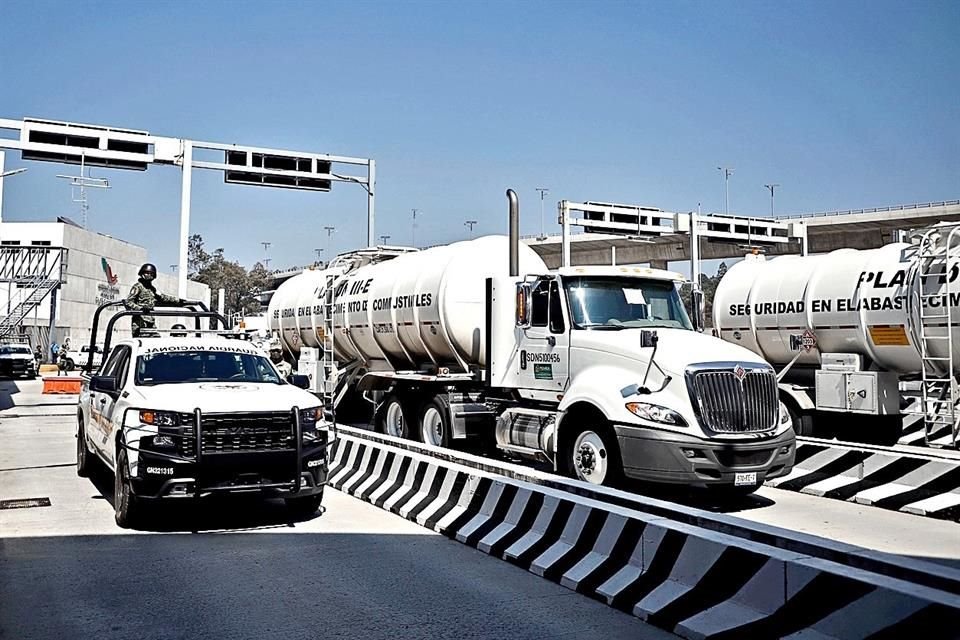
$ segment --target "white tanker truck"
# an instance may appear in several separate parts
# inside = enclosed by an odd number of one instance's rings
[[[778,402],[774,369],[754,353],[693,330],[675,286],[682,276],[667,271],[620,267],[573,267],[550,272],[534,250],[517,242],[516,197],[511,195],[511,237],[490,236],[420,251],[390,248],[367,249],[340,256],[325,270],[304,272],[278,287],[268,310],[272,329],[291,356],[297,357],[304,346],[318,350],[330,363],[318,369],[337,389],[330,396],[335,406],[348,385],[374,404],[376,427],[387,434],[445,447],[455,439],[482,437],[512,456],[551,463],[556,470],[595,484],[613,484],[624,476],[658,482],[722,486],[749,493],[766,479],[788,474],[794,462],[795,438],[786,409]]]
[[[924,416],[927,440],[945,434],[945,444],[957,444],[956,371],[960,361],[960,335],[955,321],[960,318],[960,266],[960,225],[942,224],[916,234],[913,242],[892,244],[873,250],[844,249],[817,256],[783,256],[769,260],[753,255],[729,269],[720,283],[714,299],[714,326],[723,340],[746,347],[772,363],[779,370],[780,393],[799,435],[820,435],[885,443],[896,442],[902,427],[902,410],[909,404],[909,395],[916,395],[915,411]],[[916,392],[900,392],[913,386]]]

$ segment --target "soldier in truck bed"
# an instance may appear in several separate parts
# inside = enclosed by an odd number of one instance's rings
[[[125,308],[132,310],[150,311],[159,306],[183,306],[187,301],[180,298],[166,295],[157,291],[153,285],[157,272],[155,265],[146,262],[138,271],[139,279],[133,286],[125,301]],[[156,328],[155,317],[147,315],[133,316],[131,320],[133,337],[137,337]]]

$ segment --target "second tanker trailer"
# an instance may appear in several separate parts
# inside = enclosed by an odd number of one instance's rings
[[[832,436],[883,443],[896,442],[902,428],[902,411],[909,401],[902,390],[912,386],[917,400],[911,405],[924,419],[927,436],[945,435],[945,444],[956,443],[957,426],[955,374],[960,361],[960,332],[955,322],[960,318],[960,267],[960,227],[954,224],[937,226],[917,235],[913,243],[897,243],[870,250],[844,249],[817,256],[784,256],[769,260],[753,255],[729,269],[718,286],[714,300],[714,326],[723,340],[749,348],[778,368],[781,396],[791,413],[797,434]]]
[[[694,331],[676,290],[679,274],[650,269],[619,267],[573,267],[551,272],[532,250],[517,243],[515,234],[510,243],[506,237],[491,236],[415,252],[386,248],[363,250],[339,257],[326,270],[306,272],[280,285],[269,306],[270,327],[295,359],[304,346],[319,350],[321,363],[315,368],[324,394],[334,404],[348,385],[374,404],[377,427],[388,434],[443,447],[460,438],[483,438],[513,456],[550,462],[556,470],[592,483],[611,484],[624,476],[651,481],[727,487],[747,493],[766,480],[789,473],[794,461],[794,435],[786,410],[778,400],[773,368],[750,351]]]

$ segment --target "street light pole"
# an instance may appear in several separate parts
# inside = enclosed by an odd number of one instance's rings
[[[331,235],[335,232],[336,228],[333,226],[324,226],[324,229],[327,233],[327,244],[326,251],[328,256],[332,255],[330,251],[331,241]]]
[[[381,243],[384,245],[386,245],[387,241],[391,236],[389,235],[380,235]]]
[[[733,168],[725,167],[717,167],[717,169],[723,172],[725,181],[725,207],[724,211],[725,215],[729,215],[729,178],[734,172]]]
[[[771,218],[774,217],[775,212],[774,207],[774,191],[776,187],[782,186],[778,183],[773,183],[764,185],[770,192],[770,212]]]
[[[546,237],[545,233],[544,218],[544,202],[545,194],[549,192],[549,188],[536,188],[535,190],[539,192],[540,196],[541,204],[541,233],[538,239],[543,241]]]
[[[416,227],[416,222],[417,214],[421,212],[417,209],[415,207],[412,211],[412,220],[413,218],[411,238],[412,238],[411,246],[416,247],[415,239]]]
[[[477,222],[476,220],[468,220],[464,222],[464,226],[468,226],[469,227],[470,235],[470,239],[473,239],[473,231],[474,225],[478,223]]]
[[[315,248],[314,250],[316,254],[317,258],[317,263],[318,265],[321,261],[321,257],[324,250],[323,248]]]
[[[3,151],[0,151],[0,222],[2,222],[3,185],[6,177],[17,175],[28,170],[25,168],[14,169],[9,171],[4,171],[5,155]]]

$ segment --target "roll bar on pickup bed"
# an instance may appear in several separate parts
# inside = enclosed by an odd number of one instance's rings
[[[149,315],[163,317],[194,317],[195,331],[201,331],[201,318],[208,318],[220,323],[224,330],[228,329],[228,324],[225,318],[219,313],[210,311],[202,301],[187,301],[183,307],[168,307],[164,310],[125,310],[115,314],[111,317],[107,324],[101,364],[105,363],[108,359],[114,326],[119,318]],[[94,350],[101,314],[105,310],[112,307],[125,306],[125,300],[103,303],[97,309],[94,315],[91,331],[91,340],[86,367],[86,371],[92,371],[93,365]]]

